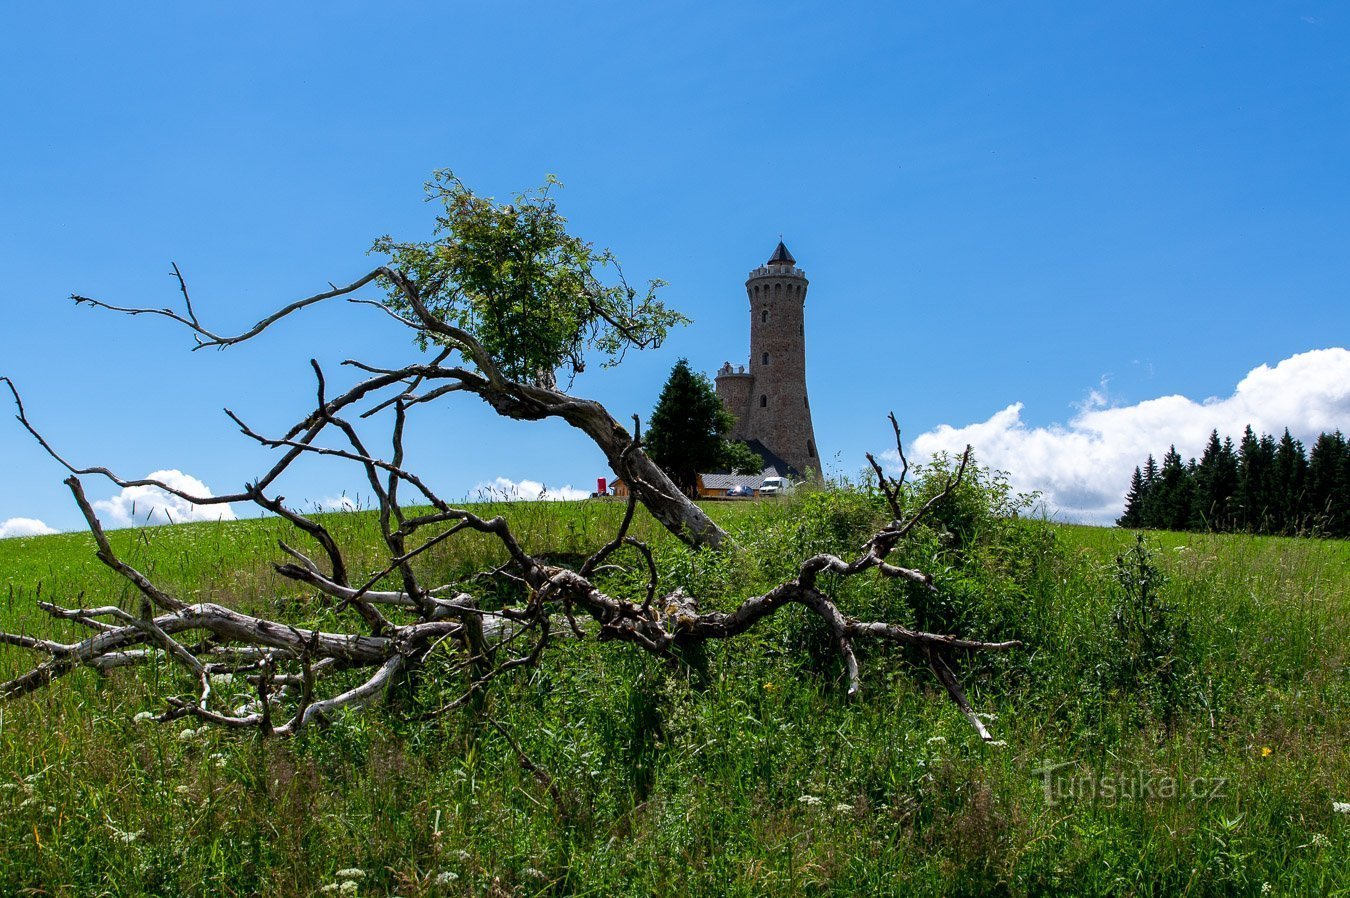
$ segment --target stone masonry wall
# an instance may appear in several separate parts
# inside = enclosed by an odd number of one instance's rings
[[[746,284],[751,313],[750,354],[745,374],[730,371],[726,365],[716,378],[717,392],[738,421],[732,436],[739,439],[756,439],[799,471],[820,473],[821,465],[815,440],[805,374],[804,302],[809,283],[803,271],[791,265],[771,265],[752,270]]]

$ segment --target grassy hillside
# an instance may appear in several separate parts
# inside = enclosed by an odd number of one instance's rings
[[[1149,533],[1150,560],[1115,558],[1135,546],[1131,533],[971,514],[919,535],[903,559],[938,574],[938,599],[872,581],[840,585],[846,609],[975,636],[1023,638],[1027,647],[1004,656],[969,657],[959,675],[1003,744],[983,745],[922,667],[898,649],[863,652],[863,696],[846,702],[835,662],[811,620],[788,612],[755,634],[678,665],[659,662],[629,646],[565,639],[536,668],[495,686],[484,708],[419,723],[412,719],[448,692],[432,678],[406,689],[397,711],[347,718],[291,741],[135,721],[138,712],[163,710],[162,695],[189,685],[171,668],[77,674],[43,693],[0,707],[0,895],[374,895],[1262,895],[1350,895],[1350,816],[1332,805],[1350,801],[1350,652],[1350,544],[1236,536]],[[683,585],[721,608],[778,580],[808,551],[855,548],[879,510],[858,494],[825,492],[790,502],[712,506],[742,550],[720,556],[691,553],[642,521],[669,585]],[[286,524],[265,520],[116,532],[117,549],[180,595],[309,622],[333,621],[317,599],[269,570]],[[126,587],[97,564],[87,536],[0,540],[0,628],[46,634],[63,632],[32,607],[35,595],[67,604],[133,600]],[[622,509],[588,502],[505,508],[530,550],[566,559],[600,545]],[[449,581],[499,559],[490,542],[468,535],[432,560]],[[329,520],[342,539],[367,547],[357,567],[379,558],[371,516],[351,513]],[[25,651],[0,647],[0,678],[12,677],[32,661]],[[526,769],[504,732],[551,777],[552,790]]]

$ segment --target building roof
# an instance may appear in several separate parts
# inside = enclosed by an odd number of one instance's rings
[[[698,475],[705,489],[730,489],[734,487],[748,486],[755,490],[759,489],[766,478],[774,476],[784,477],[794,481],[803,479],[800,473],[767,448],[758,440],[745,441],[747,446],[764,460],[764,469],[758,474],[735,474],[723,469],[716,472],[702,473]]]
[[[747,486],[754,490],[759,490],[766,476],[773,476],[765,473],[748,475],[704,473],[698,475],[703,487],[710,490],[725,490],[743,486]]]
[[[757,439],[746,440],[746,445],[763,459],[765,464],[765,469],[761,476],[781,476],[796,480],[804,479],[802,473],[791,466],[785,461],[770,450],[761,442]]]
[[[780,240],[772,255],[766,264],[769,265],[795,265],[796,261],[786,247],[784,243]]]

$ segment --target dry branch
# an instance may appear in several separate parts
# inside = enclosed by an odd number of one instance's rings
[[[653,552],[629,532],[639,502],[673,533],[695,546],[717,546],[726,536],[645,455],[636,423],[631,436],[600,404],[544,386],[507,379],[475,338],[431,314],[414,283],[392,268],[378,268],[351,284],[293,302],[237,336],[223,336],[202,326],[180,272],[174,267],[187,312],[116,307],[80,296],[75,301],[134,315],[152,314],[172,319],[193,331],[199,346],[226,347],[253,338],[292,313],[380,280],[401,290],[417,320],[393,316],[439,345],[432,360],[389,370],[348,362],[369,376],[334,397],[316,361],[315,409],[281,436],[266,437],[229,412],[246,437],[282,453],[272,467],[235,494],[197,497],[155,479],[127,480],[104,467],[78,467],[59,455],[29,419],[15,385],[6,378],[21,424],[70,475],[66,481],[96,542],[98,560],[135,587],[141,602],[140,614],[116,607],[41,607],[54,618],[83,628],[83,638],[70,642],[0,631],[0,643],[42,656],[32,669],[0,686],[0,698],[31,694],[81,666],[104,671],[158,661],[177,666],[196,683],[191,692],[169,696],[161,721],[191,716],[207,723],[285,736],[349,710],[380,704],[401,676],[424,669],[433,653],[450,657],[449,677],[463,677],[464,690],[433,714],[462,707],[504,674],[534,665],[555,639],[554,617],[564,618],[572,635],[631,643],[664,658],[709,641],[735,639],[789,605],[799,605],[823,621],[845,666],[849,696],[860,691],[862,677],[855,646],[866,640],[915,647],[983,740],[991,737],[953,675],[949,659],[956,652],[1009,650],[1017,641],[989,642],[910,629],[893,622],[860,620],[845,613],[822,582],[822,574],[843,578],[867,575],[901,579],[934,588],[930,574],[889,563],[891,552],[963,481],[970,450],[940,490],[917,510],[906,514],[904,480],[908,468],[894,415],[891,419],[903,468],[894,479],[869,455],[893,518],[848,559],[822,553],[803,560],[793,577],[727,611],[701,610],[699,599],[678,589],[663,592]],[[404,464],[404,435],[410,409],[451,392],[473,392],[503,415],[525,421],[557,416],[590,435],[631,491],[615,535],[573,570],[549,563],[527,551],[503,517],[485,518],[446,502]],[[345,629],[320,630],[240,613],[221,604],[189,602],[171,594],[117,555],[83,490],[82,476],[100,476],[121,487],[152,486],[196,504],[250,503],[295,525],[321,550],[312,554],[282,542],[276,572],[331,600]],[[274,492],[278,480],[296,460],[309,454],[357,465],[376,498],[385,563],[359,576],[323,521],[300,514]],[[469,531],[494,538],[508,561],[468,583],[500,579],[520,591],[520,602],[488,610],[470,585],[425,584],[422,563],[429,550]],[[620,551],[635,551],[645,566],[646,582],[635,596],[610,595],[594,579]],[[393,410],[388,458],[368,447],[346,416]],[[242,675],[256,694],[232,710],[213,687],[213,677]],[[402,502],[408,488],[431,510],[413,513]],[[470,368],[446,365],[457,354]]]

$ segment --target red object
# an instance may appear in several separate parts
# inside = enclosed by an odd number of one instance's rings
[[[604,496],[607,492],[607,482],[605,477],[601,477],[597,479],[597,493]]]

